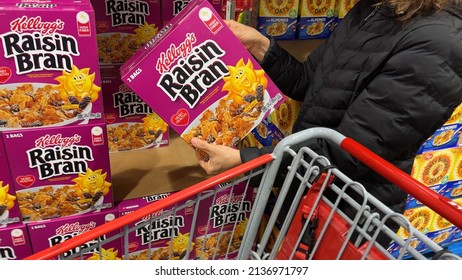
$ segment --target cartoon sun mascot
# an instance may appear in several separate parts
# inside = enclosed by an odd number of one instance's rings
[[[167,123],[155,113],[153,112],[142,119],[143,121],[143,129],[146,135],[148,135],[157,139],[159,136],[167,131],[168,127]]]
[[[139,25],[139,27],[134,30],[135,32],[135,37],[138,44],[142,45],[149,41],[152,38],[158,33],[158,27],[155,26],[155,24],[148,24],[146,21],[143,25]]]
[[[98,99],[101,88],[94,84],[95,77],[95,73],[89,74],[90,68],[84,68],[80,69],[73,65],[70,72],[63,70],[61,75],[54,79],[61,83],[54,87],[60,91],[61,98],[64,100],[68,100],[71,104],[78,105],[81,109],[86,107],[88,103],[96,101]]]
[[[106,250],[103,248],[101,248],[101,253],[99,252],[94,252],[92,256],[91,256],[86,260],[121,260],[121,258],[117,257],[118,251],[113,248],[108,248],[110,249]]]
[[[185,253],[186,253],[189,239],[189,233],[184,234],[180,233],[177,234],[179,235],[174,238],[173,238],[171,242],[173,255],[178,257],[179,259],[183,258]],[[194,247],[195,243],[191,241],[191,246],[189,247]],[[170,245],[170,241],[166,244]]]
[[[103,196],[104,196],[109,192],[111,184],[105,180],[107,176],[107,173],[102,173],[102,170],[100,169],[94,171],[88,168],[86,174],[79,174],[77,178],[71,180],[76,183],[73,187],[76,192],[77,196],[83,196],[86,200],[91,201],[95,203]]]
[[[7,192],[9,192],[9,186],[7,183],[4,187],[3,185],[3,181],[0,181],[0,216],[4,214],[7,210],[11,209],[14,205],[14,201],[16,200],[16,196],[11,195]]]
[[[235,66],[228,66],[229,76],[223,77],[225,83],[222,89],[224,91],[228,91],[227,100],[234,100],[237,104],[241,105],[251,100],[255,100],[257,88],[262,86],[265,90],[267,86],[267,81],[264,70],[254,70],[253,64],[250,60],[245,64],[242,57]]]

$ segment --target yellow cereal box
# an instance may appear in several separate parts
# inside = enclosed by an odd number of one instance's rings
[[[257,29],[266,36],[271,36],[277,39],[295,39],[295,34],[298,12],[299,0],[261,0],[259,6],[259,13],[257,21]]]
[[[329,37],[335,25],[336,4],[336,0],[301,0],[299,10],[300,17],[297,26],[297,39],[312,39],[325,38]]]

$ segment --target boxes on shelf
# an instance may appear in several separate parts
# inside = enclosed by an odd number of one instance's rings
[[[17,200],[23,221],[28,222],[58,218],[73,215],[80,215],[113,206],[113,197],[108,149],[105,124],[89,124],[69,127],[26,129],[3,132],[3,139],[15,187]]]
[[[207,0],[199,0],[187,6],[156,37],[121,67],[122,79],[131,88],[189,144],[190,139],[197,136],[211,143],[234,146],[284,101],[285,97],[269,78],[256,61],[234,35]]]
[[[264,36],[271,36],[278,40],[291,40],[296,39],[296,28],[299,9],[299,0],[288,0],[284,1],[270,0],[260,0],[259,5],[257,23],[257,28]]]
[[[145,260],[149,259],[158,260],[174,259],[176,260],[185,258],[190,259],[192,258],[186,255],[190,236],[190,230],[195,206],[194,202],[188,203],[188,200],[175,204],[182,209],[177,209],[170,207],[155,212],[150,216],[145,217],[136,222],[129,225],[130,228],[138,228],[134,231],[129,233],[128,238],[128,244],[129,260]],[[153,202],[168,197],[171,193],[160,194],[124,200],[118,203],[117,207],[120,216],[124,216]],[[189,251],[192,256],[194,243],[190,243]]]
[[[162,26],[163,27],[178,14],[190,1],[191,0],[162,0],[161,3]],[[222,8],[222,4],[221,0],[209,0],[209,1],[216,11],[220,12]]]
[[[239,250],[256,196],[256,188],[250,186],[244,181],[231,187],[217,185],[215,189],[218,193],[207,196],[207,191],[203,192],[202,197],[206,197],[200,204],[197,224],[194,236],[195,244],[194,251],[195,259],[235,259]]]
[[[25,225],[21,223],[13,224],[0,228],[0,260],[21,260],[27,257],[32,254],[31,244],[29,236],[27,229]]]
[[[120,76],[120,67],[116,65],[101,65],[102,86],[104,105],[104,116],[107,126],[109,151],[114,152],[163,147],[169,145],[169,131],[168,124],[161,118],[135,93],[122,80]]]
[[[98,46],[99,62],[103,64],[123,63],[129,58],[144,44],[157,34],[161,27],[162,22],[161,17],[161,0],[91,0],[96,14],[96,26]]]
[[[300,0],[300,4],[299,21],[297,25],[297,39],[321,39],[328,38],[335,27],[337,19],[336,4],[336,0],[317,1],[315,0]]]
[[[116,208],[105,209],[95,213],[90,213],[83,216],[71,216],[58,219],[27,224],[28,229],[32,246],[33,254],[42,251],[95,228],[118,217]],[[73,254],[79,253],[81,249],[93,246],[95,247],[82,257],[86,260],[120,260],[122,251],[120,239],[116,239],[107,243],[102,247],[100,252],[97,245],[98,240],[106,240],[119,232],[112,232],[107,235],[103,235],[80,246],[63,253],[63,257],[68,257]],[[80,259],[80,255],[77,255],[76,259]]]
[[[3,101],[0,107],[0,130],[37,127],[71,126],[80,124],[102,122],[103,106],[101,95],[100,80],[94,18],[94,12],[89,1],[40,1],[13,0],[2,3],[0,35],[0,97]]]
[[[9,165],[4,146],[2,137],[0,136],[0,197],[0,228],[4,227],[9,224],[21,222],[21,216],[19,210],[17,198],[15,192],[15,187],[12,179]]]

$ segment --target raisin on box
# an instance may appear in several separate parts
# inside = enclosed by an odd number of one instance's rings
[[[11,0],[3,3],[0,17],[0,85],[0,130],[4,130],[35,127],[67,126],[88,123],[102,122],[103,111],[94,18],[94,12],[89,1],[60,1],[56,0],[42,1]]]
[[[218,13],[207,0],[192,1],[175,17],[161,31],[122,66],[121,71],[123,80],[131,88],[188,143],[192,137],[199,137],[211,143],[234,146],[274,110],[285,98],[257,62],[226,25]]]
[[[113,206],[113,197],[108,149],[106,135],[106,128],[104,124],[90,124],[71,127],[51,128],[41,128],[3,132],[3,138],[15,186],[17,199],[23,222],[30,222],[58,218],[73,215],[80,215]]]

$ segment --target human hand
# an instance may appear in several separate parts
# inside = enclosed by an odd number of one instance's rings
[[[212,144],[208,143],[208,142],[195,137],[196,138],[192,138],[190,142],[195,149],[196,147],[196,155],[198,159],[200,166],[205,170],[207,174],[216,174],[236,166],[242,163],[240,158],[240,154],[239,150],[232,148],[228,146]]]
[[[258,61],[262,61],[264,56],[269,48],[270,44],[270,40],[257,30],[249,26],[239,23],[234,20],[225,20],[225,22],[234,34],[245,47]]]

